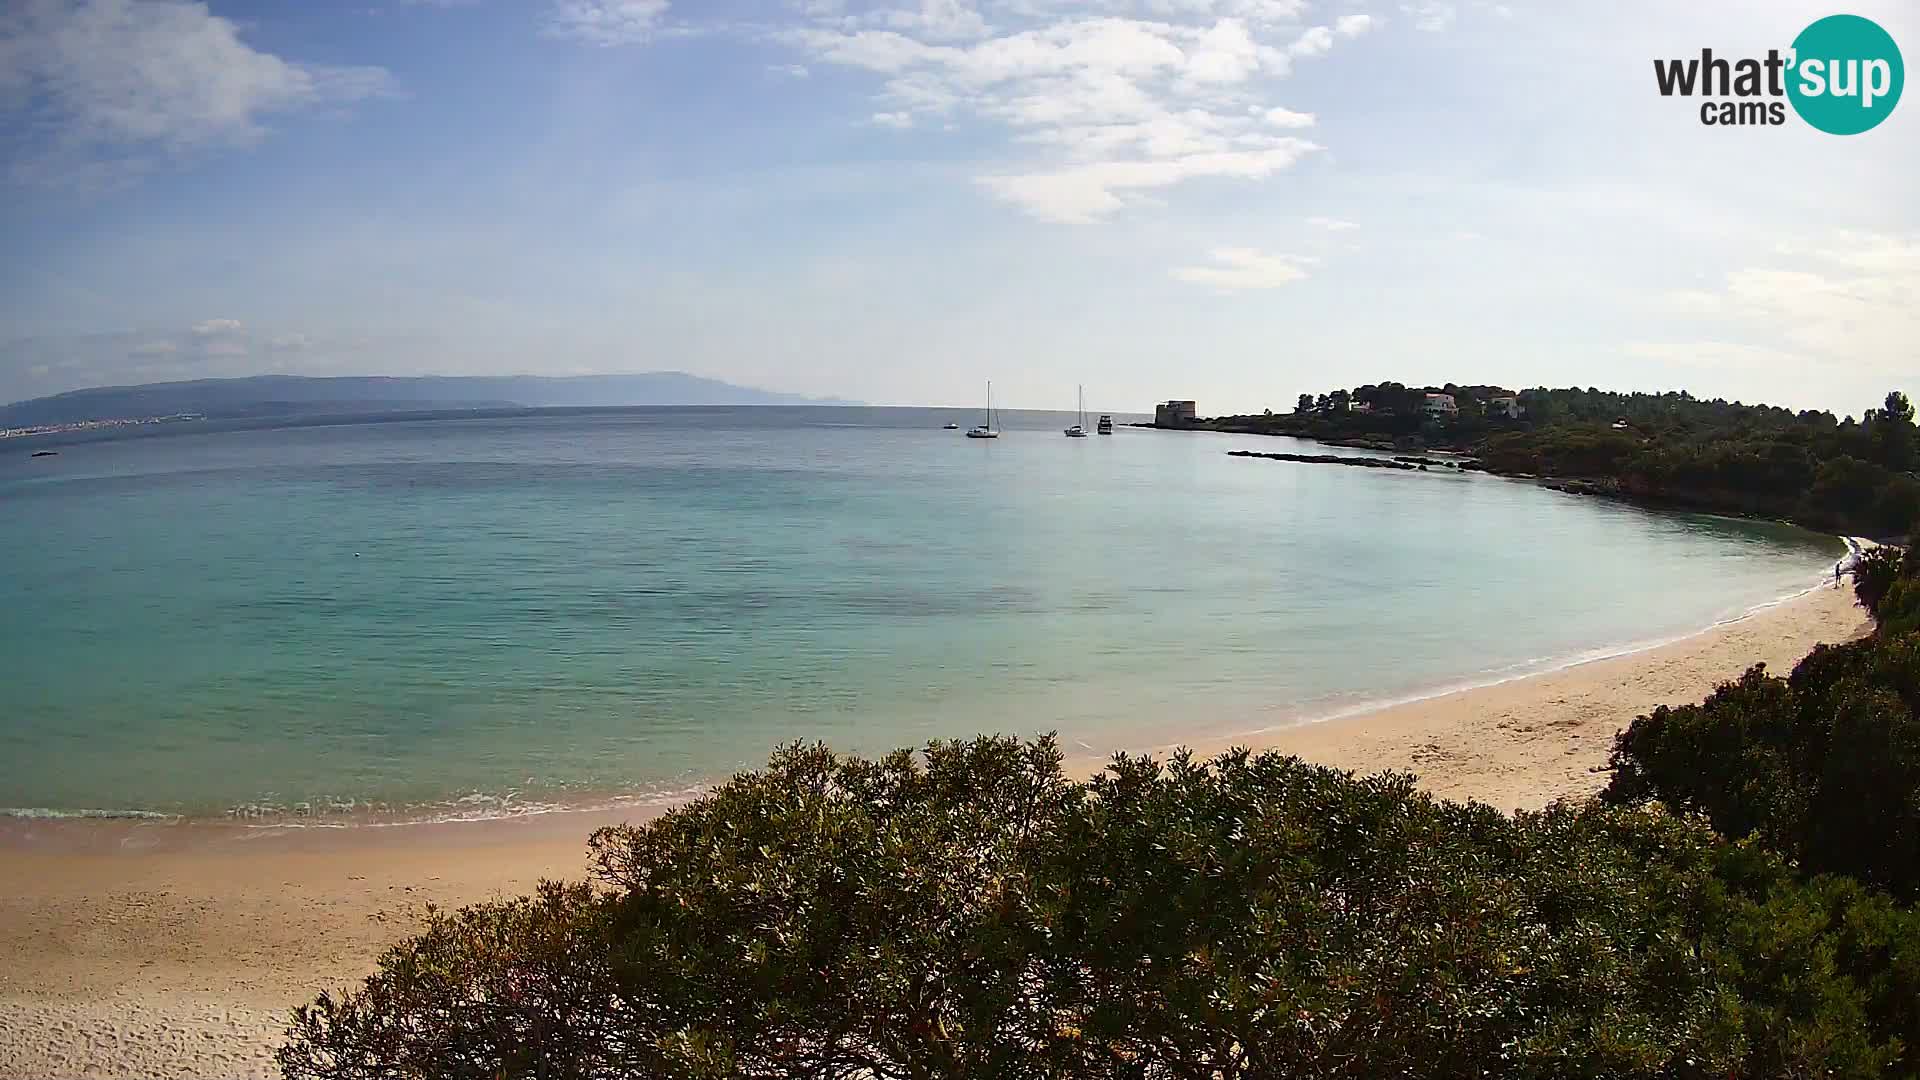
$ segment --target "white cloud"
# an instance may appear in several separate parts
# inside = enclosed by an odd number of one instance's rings
[[[1186,45],[1184,62],[1180,66],[1181,75],[1194,84],[1236,84],[1245,82],[1265,67],[1284,72],[1286,61],[1255,39],[1244,20],[1221,19]]]
[[[967,114],[1001,127],[1016,153],[1001,156],[1011,161],[977,180],[985,190],[1046,221],[1096,222],[1146,198],[1141,193],[1207,177],[1264,179],[1321,147],[1271,130],[1309,127],[1314,117],[1261,101],[1298,58],[1318,57],[1378,24],[1371,14],[1344,14],[1331,25],[1299,26],[1305,0],[984,0],[822,0],[785,0],[800,25],[723,28],[798,49],[809,62],[771,66],[769,71],[801,78],[823,63],[878,76],[868,123],[903,129],[954,131],[956,114]],[[551,31],[599,44],[642,42],[660,35],[668,0],[555,0]],[[716,28],[688,25],[677,33],[711,32]]]
[[[1172,275],[1176,280],[1232,291],[1278,288],[1308,277],[1303,266],[1313,261],[1304,257],[1281,254],[1266,254],[1250,248],[1220,248],[1211,252],[1210,257],[1216,265],[1174,268]]]
[[[779,65],[769,65],[767,69],[770,73],[797,79],[807,79],[810,75],[810,71],[806,66],[797,64],[783,64]]]
[[[606,47],[644,43],[652,38],[660,20],[671,6],[669,0],[554,0],[548,19],[548,31],[552,35]]]
[[[1046,221],[1091,224],[1146,200],[1144,193],[1210,177],[1260,180],[1290,167],[1321,147],[1271,129],[1311,126],[1313,116],[1261,102],[1274,82],[1289,75],[1295,58],[1319,56],[1372,23],[1347,17],[1333,27],[1292,27],[1303,5],[1242,0],[1103,0],[1072,5],[1049,0],[1006,0],[993,11],[1010,24],[993,29],[964,15],[973,8],[922,1],[918,7],[869,10],[853,14],[837,3],[810,25],[774,34],[820,62],[880,75],[876,121],[904,127],[906,118],[939,118],[941,128],[962,112],[1002,126],[1025,159],[978,178],[984,190]],[[930,21],[953,30],[937,36],[925,30]]]
[[[1312,226],[1330,231],[1343,231],[1356,229],[1360,227],[1357,223],[1341,219],[1322,216],[1314,216],[1306,219],[1307,224]]]
[[[241,333],[244,325],[238,320],[227,318],[216,318],[203,321],[192,327],[192,332],[196,335],[204,337],[231,335]]]
[[[1298,56],[1316,56],[1330,51],[1334,43],[1334,35],[1332,30],[1324,26],[1316,26],[1303,31],[1288,48],[1289,55]]]
[[[1411,17],[1419,30],[1430,32],[1440,32],[1450,28],[1458,15],[1456,4],[1442,0],[1420,0],[1415,3],[1403,3],[1400,10]]]
[[[1297,21],[1309,6],[1304,0],[1147,0],[1143,7],[1147,13],[1160,17],[1182,14],[1239,18],[1266,24]]]
[[[931,40],[968,40],[985,36],[990,30],[983,16],[962,0],[921,0],[917,8],[897,9],[881,13],[880,20],[890,28],[920,35]]]
[[[1303,140],[1287,138],[1268,148],[1256,151],[1187,154],[1156,160],[1108,161],[1051,171],[981,178],[981,183],[999,198],[1019,206],[1040,219],[1065,224],[1093,224],[1126,207],[1127,196],[1203,177],[1263,179],[1286,169],[1319,146]]]
[[[326,103],[355,101],[391,91],[391,77],[382,68],[304,65],[248,46],[234,22],[211,14],[205,3],[169,0],[13,0],[0,13],[0,106],[26,134],[12,155],[14,178],[33,182],[106,184],[152,170],[159,160],[213,145],[243,143],[262,136],[266,116]]]
[[[1853,373],[1911,374],[1916,366],[1915,343],[1920,341],[1920,234],[1883,234],[1842,231],[1814,244],[1782,244],[1777,253],[1786,264],[1748,267],[1729,272],[1719,290],[1687,290],[1666,294],[1667,306],[1674,312],[1721,324],[1702,343],[1638,343],[1631,350],[1645,357],[1785,371],[1814,362]],[[1725,342],[1722,334],[1731,329],[1731,336],[1750,336],[1773,344],[1761,346]]]
[[[1794,353],[1768,347],[1725,341],[1706,340],[1686,343],[1638,343],[1628,345],[1627,352],[1631,355],[1681,369],[1705,367],[1737,370],[1788,373],[1804,370],[1806,358]]]

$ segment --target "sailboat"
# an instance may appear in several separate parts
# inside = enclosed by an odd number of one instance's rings
[[[987,400],[985,416],[985,422],[970,429],[965,433],[967,438],[982,439],[991,439],[999,437],[999,432],[993,425],[994,420],[993,413],[991,391],[991,380],[987,384]]]
[[[1085,438],[1088,433],[1085,427],[1084,396],[1084,386],[1078,388],[1078,422],[1074,425],[1065,429],[1064,434],[1071,438]]]

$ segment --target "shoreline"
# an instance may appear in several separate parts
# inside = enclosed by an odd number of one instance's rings
[[[1697,514],[1734,520],[1769,523],[1820,533],[1828,533],[1832,524],[1818,525],[1761,512],[1749,512],[1725,506],[1703,504],[1682,497],[1634,493],[1608,487],[1614,478],[1583,476],[1552,476],[1499,470],[1484,466],[1473,448],[1441,447],[1399,448],[1393,440],[1358,437],[1337,437],[1229,426],[1164,427],[1153,423],[1135,423],[1128,426],[1154,430],[1282,438],[1339,448],[1363,450],[1378,454],[1435,456],[1461,459],[1453,468],[1512,481],[1531,484],[1567,494],[1608,500],[1653,511]],[[1889,534],[1886,539],[1868,541],[1870,545],[1904,543],[1904,537]],[[1236,456],[1277,457],[1269,454],[1242,453]]]
[[[425,904],[451,906],[526,892],[541,878],[584,876],[587,834],[601,824],[654,817],[671,804],[654,804],[377,828],[261,828],[239,824],[17,819],[0,832],[0,878],[14,883],[0,899],[0,947],[13,962],[0,972],[0,1077],[109,1075],[272,1076],[271,1054],[289,1008],[320,991],[356,983],[382,949],[411,930]],[[1851,639],[1869,628],[1849,589],[1829,582],[1686,636],[1483,684],[1266,730],[1180,740],[1203,757],[1237,746],[1275,750],[1346,770],[1417,772],[1423,788],[1440,797],[1481,800],[1505,811],[1598,792],[1613,733],[1656,705],[1693,702],[1758,661],[1781,674],[1817,643]],[[1111,756],[1088,753],[1067,760],[1069,776],[1091,775]],[[1172,743],[1144,749],[1164,755]]]
[[[1315,763],[1367,774],[1389,769],[1417,774],[1422,788],[1441,798],[1482,801],[1502,811],[1539,809],[1558,799],[1587,797],[1605,786],[1604,768],[1614,733],[1657,706],[1696,703],[1758,662],[1782,676],[1817,644],[1854,640],[1871,632],[1871,620],[1854,600],[1851,585],[1828,582],[1686,635],[1555,666],[1540,671],[1354,711],[1322,721],[1189,741],[1186,746],[1202,758],[1239,746],[1296,755]],[[1162,756],[1178,743],[1146,748]]]

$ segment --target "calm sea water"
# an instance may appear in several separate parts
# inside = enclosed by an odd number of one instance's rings
[[[1550,666],[1583,655],[1682,634],[1814,584],[1841,550],[1837,540],[1782,527],[1645,511],[1484,476],[1352,469],[1227,458],[1229,448],[1289,449],[1288,440],[1139,431],[1068,441],[1059,415],[1007,413],[1001,441],[970,441],[938,424],[975,416],[938,410],[764,408],[616,410],[167,435],[64,444],[58,457],[30,459],[34,441],[0,443],[0,808],[338,820],[485,813],[676,789],[760,763],[779,742],[814,738],[869,752],[943,736],[1052,730],[1098,751],[1241,732]]]

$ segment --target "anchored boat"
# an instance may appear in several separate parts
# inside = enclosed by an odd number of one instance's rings
[[[987,399],[985,415],[985,422],[970,429],[966,433],[966,437],[977,439],[993,439],[999,437],[999,432],[994,426],[994,421],[991,392],[991,380],[987,384]]]
[[[1084,386],[1077,388],[1078,398],[1078,410],[1077,414],[1078,422],[1063,431],[1066,436],[1072,438],[1084,438],[1088,434],[1084,425],[1085,418],[1084,407]]]

